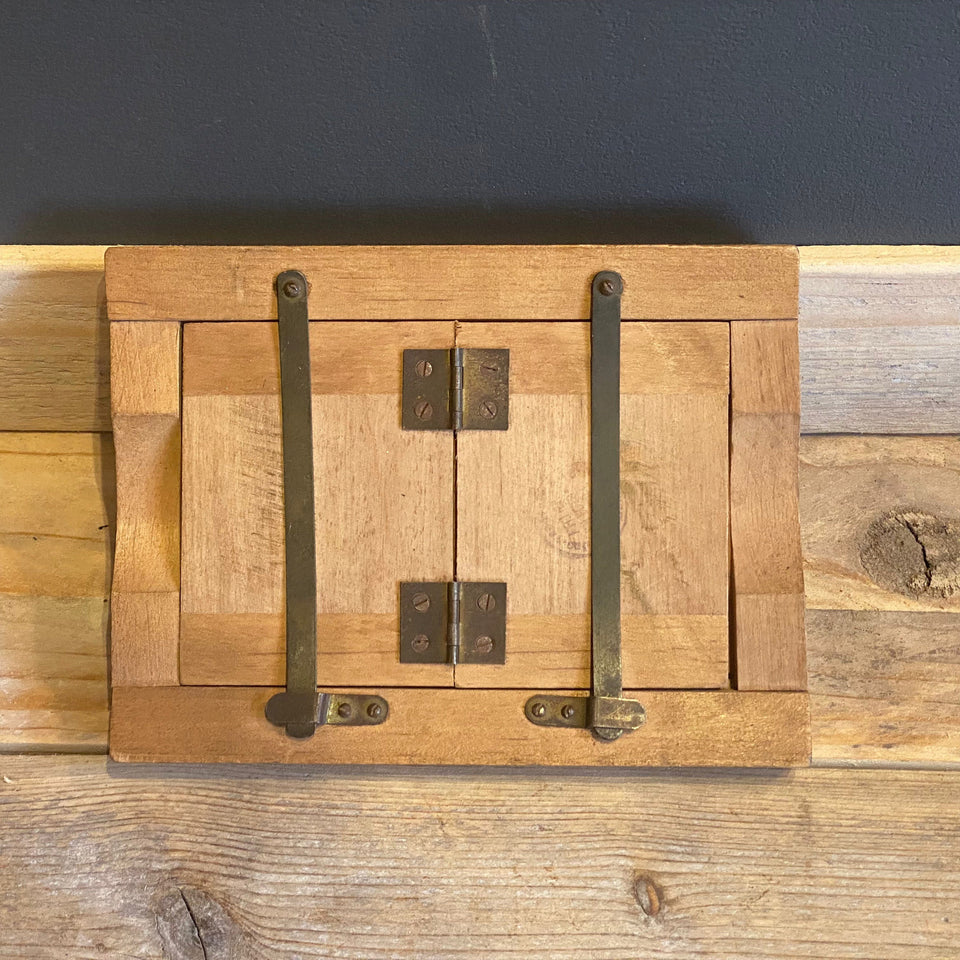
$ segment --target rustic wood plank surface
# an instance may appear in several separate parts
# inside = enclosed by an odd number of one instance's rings
[[[960,247],[853,247],[800,247],[800,345],[804,432],[953,433],[960,421],[960,397],[955,387],[960,377]],[[103,247],[50,247],[0,246],[0,430],[109,430],[108,339],[103,289]]]
[[[800,344],[803,409],[801,427],[805,433],[957,433],[960,428],[960,256],[960,247],[907,247],[853,246],[800,248]]]
[[[719,960],[944,960],[957,956],[960,916],[960,773],[907,771],[802,770],[778,775],[762,772],[502,771],[363,770],[120,768],[100,758],[0,758],[0,829],[5,869],[0,872],[0,955],[21,960],[91,960],[98,957],[136,957],[152,960],[227,960],[441,958],[608,960],[710,957]]]

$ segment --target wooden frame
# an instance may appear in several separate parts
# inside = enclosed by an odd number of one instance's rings
[[[111,382],[118,479],[117,553],[113,587],[111,755],[117,760],[255,762],[792,766],[809,762],[809,728],[803,641],[803,591],[797,503],[799,392],[797,328],[797,252],[793,247],[686,247],[658,246],[466,247],[337,247],[315,248],[118,247],[106,251],[106,283],[111,335]],[[623,319],[731,321],[730,519],[735,689],[719,691],[635,691],[648,707],[647,727],[613,743],[599,744],[586,732],[535,727],[522,716],[528,690],[378,688],[391,702],[391,716],[382,727],[322,729],[309,741],[291,741],[262,718],[270,687],[180,687],[178,651],[180,608],[180,329],[182,322],[276,319],[272,285],[277,272],[295,266],[322,287],[309,299],[311,320],[583,320],[589,317],[590,278],[600,269],[616,269],[624,278]]]

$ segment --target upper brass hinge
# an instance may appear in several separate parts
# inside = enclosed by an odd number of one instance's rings
[[[400,584],[400,663],[466,664],[505,664],[506,622],[506,584],[501,582],[405,582]]]
[[[409,430],[507,430],[509,421],[509,349],[452,348],[452,349],[403,350],[402,427]]]

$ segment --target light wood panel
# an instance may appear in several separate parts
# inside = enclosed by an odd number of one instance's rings
[[[631,319],[683,319],[794,318],[797,310],[797,251],[787,246],[632,246],[624,245],[516,246],[434,246],[236,247],[116,247],[106,251],[108,310],[112,320],[262,320],[276,317],[274,279],[284,269],[298,268],[316,285],[322,277],[322,295],[310,296],[311,320],[588,320],[591,277],[600,269],[617,270],[624,276],[623,317]]]
[[[25,960],[88,956],[223,960],[279,960],[293,956],[377,960],[456,956],[468,960],[588,957],[592,960],[622,960],[626,957],[785,960],[937,960],[954,956],[960,907],[960,775],[911,771],[671,772],[478,771],[412,772],[338,771],[335,776],[305,776],[302,772],[245,768],[198,773],[182,767],[121,771],[99,758],[3,759],[4,851],[9,868],[0,874],[0,954]]]
[[[797,324],[788,320],[731,325],[730,525],[731,536],[737,688],[744,690],[802,690],[807,686],[804,655],[803,608],[804,588],[799,528],[797,467],[799,436],[799,404]]]
[[[801,427],[807,433],[855,432],[868,433],[956,433],[960,418],[960,304],[960,247],[912,246],[800,247],[800,347],[803,405]]]
[[[177,654],[179,631],[181,503],[180,323],[111,324],[111,393],[114,442],[117,454],[117,536],[112,588],[111,651],[112,683],[159,685],[178,683]]]
[[[103,246],[22,246],[0,246],[0,430],[109,431],[109,352],[103,270]]]
[[[34,596],[105,596],[109,589],[112,561],[110,524],[115,511],[115,475],[112,443],[98,435],[46,433],[0,433],[0,592]]]
[[[522,713],[528,691],[394,688],[376,688],[389,701],[389,717],[382,725],[321,729],[310,739],[296,742],[264,720],[263,708],[275,689],[258,687],[113,687],[109,746],[112,758],[132,762],[194,762],[367,764],[668,766],[683,765],[784,767],[808,764],[810,751],[808,701],[805,694],[745,693],[734,691],[635,691],[648,711],[644,727],[611,743],[600,743],[587,731],[535,726]]]
[[[452,683],[452,668],[445,665],[399,665],[399,582],[405,580],[449,580],[453,578],[453,438],[449,432],[412,432],[400,430],[402,350],[409,347],[451,348],[454,340],[453,323],[397,324],[313,324],[311,330],[318,577],[318,653],[321,683],[439,685]],[[268,684],[282,663],[284,566],[278,348],[275,334],[267,324],[228,324],[226,335],[213,324],[188,324],[184,336],[183,596],[180,653],[184,683]]]
[[[458,346],[508,347],[511,352],[510,429],[504,432],[462,432],[457,439],[457,574],[459,579],[507,581],[507,663],[501,666],[457,665],[457,685],[481,687],[590,687],[589,577],[590,545],[589,494],[589,325],[580,323],[516,324],[463,323],[458,326]],[[624,683],[633,686],[723,687],[728,685],[727,476],[728,324],[635,323],[622,329],[621,480]]]
[[[805,492],[802,514],[807,606],[817,608],[920,611],[927,610],[960,611],[960,437],[899,438],[885,437],[807,437],[801,446],[800,473]]]

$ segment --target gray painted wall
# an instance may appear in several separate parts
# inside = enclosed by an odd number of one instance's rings
[[[530,0],[341,2],[240,0],[177,2],[20,0],[4,4],[0,21],[0,242],[740,241],[812,243],[952,243],[960,239],[960,5],[946,0],[839,0],[534,2]]]

